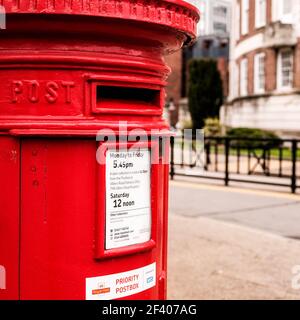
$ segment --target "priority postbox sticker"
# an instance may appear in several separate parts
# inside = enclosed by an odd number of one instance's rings
[[[142,292],[151,288],[156,285],[156,263],[154,263],[138,269],[136,269],[121,273],[97,277],[90,278],[86,278],[86,300],[109,300],[121,298],[136,294]]]
[[[151,234],[151,212],[150,185],[151,157],[150,150],[146,149],[139,149],[135,150],[121,150],[119,151],[107,150],[106,157],[106,205],[105,250],[113,249],[146,242],[150,240]]]

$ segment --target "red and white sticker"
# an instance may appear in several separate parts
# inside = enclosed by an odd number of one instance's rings
[[[142,292],[151,288],[156,285],[156,263],[154,263],[138,269],[136,269],[121,273],[97,277],[90,278],[86,278],[86,300],[110,300],[125,297]]]

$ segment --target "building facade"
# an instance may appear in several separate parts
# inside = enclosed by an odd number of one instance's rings
[[[232,17],[230,67],[230,75],[229,96],[226,104],[221,108],[221,122],[227,127],[242,127],[257,128],[274,131],[283,136],[289,137],[300,135],[300,0],[234,0]]]
[[[194,0],[194,2],[198,4],[201,14],[202,12],[200,23],[199,21],[198,30],[199,36],[215,35],[218,36],[228,36],[230,31],[231,21],[231,0]]]
[[[167,97],[166,98],[166,104],[164,112],[165,114],[165,118],[168,119],[171,126],[175,127],[178,121],[179,115],[179,106],[182,95],[183,71],[182,72],[183,64],[183,55],[181,50],[177,52],[172,54],[173,55],[166,56],[166,63],[171,67],[172,71],[168,79],[166,90]],[[174,104],[175,108],[170,108],[170,104]]]
[[[231,0],[186,0],[197,7],[200,12],[200,22],[198,26],[198,38],[193,47],[183,49],[181,53],[176,53],[166,58],[167,62],[171,67],[172,73],[169,79],[167,90],[167,102],[173,101],[176,109],[171,111],[170,119],[173,126],[178,122],[178,115],[182,122],[189,119],[189,113],[187,109],[187,95],[188,89],[187,85],[188,79],[188,62],[192,59],[211,58],[217,61],[219,70],[223,81],[224,91],[226,97],[228,93],[228,70],[229,48],[229,38],[231,23]]]

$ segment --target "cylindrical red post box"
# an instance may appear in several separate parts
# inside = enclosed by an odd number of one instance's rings
[[[0,55],[0,286],[0,299],[166,299],[168,184],[168,143],[163,142],[168,127],[162,117],[165,95],[165,82],[169,73],[163,57],[193,40],[199,16],[195,8],[180,0],[33,0],[11,1],[1,1],[6,11],[6,30],[1,30]]]

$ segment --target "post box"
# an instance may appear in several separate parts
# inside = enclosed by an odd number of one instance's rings
[[[164,143],[168,128],[162,116],[165,96],[164,90],[169,70],[164,61],[164,56],[193,41],[199,15],[194,7],[181,0],[30,0],[16,1],[2,0],[6,13],[6,30],[1,30],[0,55],[0,291],[0,299],[89,299],[93,300],[112,299],[166,299],[167,254],[168,174],[168,143]],[[141,139],[142,132],[148,139]]]

